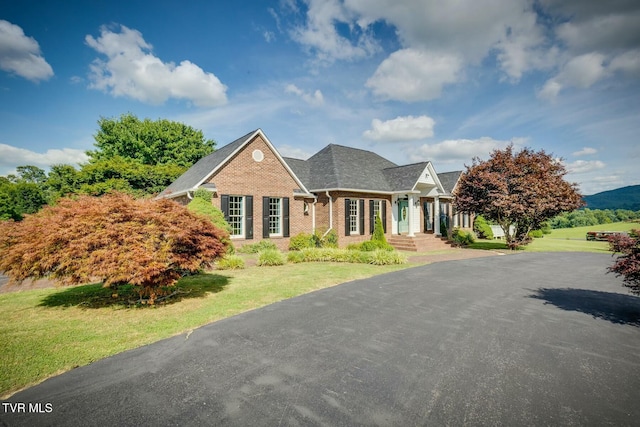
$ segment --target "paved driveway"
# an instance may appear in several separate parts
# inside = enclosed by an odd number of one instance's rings
[[[340,285],[276,304],[209,325],[194,331],[68,372],[13,396],[10,402],[41,403],[42,414],[7,414],[6,404],[0,416],[7,425],[269,425],[400,425],[639,425],[640,408],[640,298],[629,296],[614,276],[604,272],[613,259],[607,254],[525,254],[439,263]]]

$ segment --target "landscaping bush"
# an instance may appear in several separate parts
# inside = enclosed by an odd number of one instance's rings
[[[631,231],[629,236],[621,234],[616,234],[609,237],[610,250],[615,253],[621,254],[617,257],[615,264],[608,268],[610,272],[614,272],[618,276],[623,276],[623,280],[624,286],[628,287],[632,293],[640,295],[640,238],[638,238],[640,230],[635,229]]]
[[[47,206],[39,212],[28,216],[20,223],[4,222],[0,223],[0,270],[18,282],[28,278],[38,279],[47,277],[70,285],[100,280],[105,287],[116,287],[126,284],[137,285],[141,297],[148,297],[151,304],[162,293],[161,288],[173,285],[186,272],[196,272],[205,267],[210,267],[214,259],[225,254],[226,248],[223,242],[229,236],[210,221],[169,200],[136,200],[126,194],[114,193],[100,197],[81,196],[76,199],[60,199],[55,206]]]
[[[287,261],[293,263],[300,263],[305,262],[305,258],[304,254],[300,251],[292,251],[287,253]]]
[[[487,222],[485,218],[478,214],[475,219],[473,229],[477,234],[479,238],[492,240],[494,238],[492,230],[489,223]]]
[[[216,262],[216,268],[219,270],[227,270],[244,269],[245,265],[244,259],[237,255],[227,255]]]
[[[544,237],[544,234],[542,229],[537,229],[539,230],[533,230],[529,232],[529,236],[532,238],[540,238]]]
[[[380,241],[370,240],[371,241],[366,241],[359,243],[353,243],[348,245],[347,248],[348,250],[369,252],[378,250],[391,251],[396,250],[393,246],[389,244],[385,241],[384,242]]]
[[[195,191],[196,196],[191,200],[187,206],[187,209],[194,213],[201,215],[207,218],[217,227],[226,231],[227,235],[225,238],[223,243],[227,246],[227,253],[234,253],[233,243],[228,235],[231,233],[231,227],[225,219],[222,211],[211,203],[211,193],[208,191],[203,189],[199,189]],[[206,196],[210,197],[207,202]]]
[[[307,233],[300,233],[290,238],[289,249],[291,251],[297,251],[301,250],[305,248],[311,248],[316,247],[317,243],[320,239],[316,235]]]
[[[374,229],[371,240],[375,242],[378,242],[382,244],[387,244],[387,241],[384,233],[384,229],[380,215],[377,215],[375,219],[374,225]]]
[[[258,263],[256,263],[260,266],[275,266],[284,265],[286,261],[285,256],[277,249],[266,249],[259,252]]]
[[[241,247],[238,252],[249,254],[253,254],[258,253],[262,251],[271,249],[272,250],[278,250],[277,246],[271,241],[265,239],[253,244],[246,244]]]
[[[328,234],[321,239],[321,245],[319,246],[326,248],[338,248],[338,236],[337,232],[333,229],[326,233]]]
[[[391,252],[383,250],[379,250],[368,253],[368,261],[367,263],[375,265],[384,265],[403,264],[407,262],[407,260],[405,256],[397,251]]]
[[[384,250],[378,250],[370,252],[332,248],[305,248],[300,253],[304,262],[341,262],[360,263],[380,265],[399,264],[406,263],[407,259],[401,254],[395,251],[391,252]]]
[[[465,231],[458,228],[454,228],[452,232],[451,238],[454,243],[458,246],[467,246],[475,242],[475,237],[472,232]]]
[[[206,201],[210,203],[212,202],[212,192],[203,188],[198,188],[200,189],[195,190],[193,194],[194,199],[198,198]]]

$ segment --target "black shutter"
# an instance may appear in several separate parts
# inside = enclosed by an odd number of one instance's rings
[[[289,199],[290,198],[286,197],[282,199],[283,207],[283,237],[289,237],[290,235],[290,220],[289,203]]]
[[[253,239],[253,196],[245,196],[245,229],[246,227],[245,238],[248,239]]]
[[[374,229],[375,225],[374,204],[376,202],[373,200],[369,200],[369,224],[370,234],[373,234]]]
[[[387,222],[386,221],[386,200],[382,200],[384,201],[381,201],[381,218],[384,232],[386,233],[387,230],[386,229]]]
[[[364,227],[365,221],[365,216],[364,209],[365,203],[364,199],[360,199],[359,202],[359,227],[360,235],[364,235],[365,233]]]
[[[349,236],[350,234],[350,199],[345,199],[345,236]]]
[[[265,238],[269,238],[269,199],[271,199],[267,196],[263,196],[262,203],[262,237]]]
[[[225,220],[225,221],[229,222],[229,195],[221,195],[221,210],[224,216]]]

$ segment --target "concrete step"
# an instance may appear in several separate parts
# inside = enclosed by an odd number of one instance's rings
[[[416,252],[421,251],[441,250],[451,248],[451,244],[444,238],[430,234],[421,234],[411,237],[404,235],[394,235],[387,238],[387,242],[399,250],[412,251]]]

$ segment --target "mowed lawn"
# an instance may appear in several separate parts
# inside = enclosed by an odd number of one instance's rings
[[[250,267],[244,270],[216,271],[182,279],[177,285],[181,291],[177,300],[169,304],[152,307],[128,307],[122,303],[122,295],[117,295],[97,284],[65,288],[53,288],[0,294],[0,311],[2,318],[0,325],[0,397],[5,397],[25,387],[39,382],[51,376],[123,351],[131,349],[191,330],[208,323],[292,297],[352,280],[364,278],[413,266],[412,264],[385,266],[338,263],[302,263],[273,267]]]
[[[624,222],[620,222],[610,224],[560,229],[554,229],[551,233],[546,235],[542,238],[537,238],[531,243],[523,248],[524,251],[533,252],[586,252],[607,253],[609,245],[604,241],[586,241],[586,233],[589,231],[622,231],[627,232],[633,229],[640,229],[640,223]],[[508,250],[503,241],[499,240],[490,241],[486,240],[479,240],[470,247],[478,249],[501,250]]]

